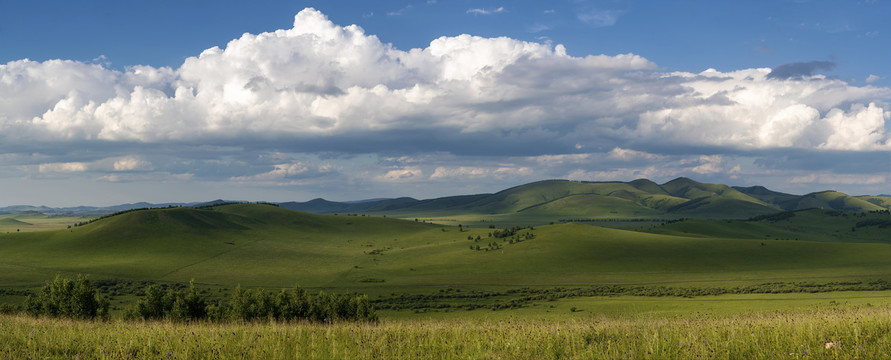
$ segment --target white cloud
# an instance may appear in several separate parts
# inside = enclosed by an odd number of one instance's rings
[[[618,17],[621,15],[621,11],[605,10],[592,10],[590,11],[584,12],[577,14],[577,18],[583,22],[596,27],[608,27],[614,25],[618,21]]]
[[[336,26],[318,11],[307,9],[296,15],[293,28],[255,35],[246,34],[221,48],[214,47],[186,60],[179,69],[136,66],[119,73],[96,65],[67,61],[36,62],[24,60],[0,65],[0,129],[6,142],[96,141],[153,143],[270,138],[340,137],[355,134],[405,130],[459,131],[464,134],[509,131],[551,131],[556,136],[590,137],[591,141],[576,140],[578,148],[589,146],[601,136],[635,142],[752,149],[779,148],[873,150],[888,148],[888,132],[884,127],[891,89],[851,86],[841,81],[817,76],[799,80],[769,78],[770,69],[748,69],[725,73],[709,70],[699,74],[656,72],[656,65],[637,55],[570,57],[562,45],[551,46],[505,38],[484,38],[467,35],[434,39],[426,49],[399,50],[354,26]]]
[[[693,173],[712,175],[734,167],[726,153],[783,151],[859,153],[888,150],[891,89],[877,86],[878,76],[861,88],[820,74],[771,79],[769,67],[733,71],[665,72],[656,64],[636,54],[570,56],[565,46],[459,34],[433,39],[425,48],[399,49],[356,26],[337,26],[320,12],[308,8],[295,16],[292,28],[244,36],[186,59],[178,69],[132,66],[118,72],[97,64],[62,60],[38,61],[20,60],[0,65],[0,154],[27,154],[14,164],[45,173],[158,172],[158,176],[177,174],[239,182],[293,183],[298,179],[348,172],[355,179],[391,182],[469,178],[554,177],[566,174],[587,180],[669,176]],[[344,157],[335,171],[307,161],[294,161],[280,153]],[[384,160],[384,168],[352,170],[349,157],[361,153]],[[621,13],[598,11],[580,14],[580,19],[596,26],[610,26]],[[677,157],[711,155],[678,165]],[[136,178],[147,174],[120,174],[116,179]],[[499,164],[493,157],[511,157],[508,164]],[[663,154],[667,148],[687,155]],[[658,162],[673,163],[661,171]],[[501,7],[484,12],[505,12]]]
[[[607,154],[611,158],[621,160],[657,160],[663,157],[656,154],[651,154],[646,152],[638,151],[630,149],[624,149],[619,147],[615,147]]]
[[[336,171],[336,168],[330,164],[325,164],[317,165],[298,161],[294,162],[274,165],[272,170],[267,172],[249,176],[241,176],[231,177],[230,180],[239,182],[262,181],[271,181],[307,177],[314,177]]]
[[[640,168],[618,168],[610,170],[593,170],[577,169],[570,172],[564,177],[569,180],[586,181],[627,181],[642,178],[654,179],[677,176],[678,172],[668,169],[661,169],[654,166]]]
[[[723,157],[720,155],[701,155],[699,159],[699,165],[691,169],[691,171],[700,174],[710,174],[719,173],[724,171],[723,161]]]
[[[465,166],[455,167],[441,167],[436,168],[430,178],[432,180],[445,180],[450,179],[457,180],[462,179],[491,178],[502,179],[506,177],[523,176],[528,176],[534,172],[531,168],[527,167],[507,166],[499,166],[490,168],[484,167]]]
[[[881,77],[871,74],[865,79],[866,83],[873,83],[878,81],[882,78]]]
[[[410,166],[391,170],[390,170],[385,173],[375,177],[375,180],[382,182],[412,182],[425,180],[422,170],[419,167]]]
[[[544,155],[528,158],[542,165],[553,165],[574,164],[582,163],[590,161],[594,159],[593,154],[560,154],[556,155]]]
[[[787,80],[767,79],[768,69],[751,69],[724,74],[711,69],[698,75],[682,73],[674,74],[695,92],[674,96],[672,105],[656,110],[647,110],[641,114],[635,136],[667,143],[685,143],[743,149],[793,148],[874,151],[888,148],[889,133],[884,126],[884,119],[888,118],[890,112],[873,100],[888,98],[891,94],[887,88],[859,88],[850,86],[839,80],[816,78],[801,80]],[[840,107],[847,105],[847,112]]]
[[[845,185],[853,185],[851,184],[861,185],[886,184],[887,178],[883,175],[861,174],[828,174],[822,173],[820,174],[811,174],[792,177],[788,182],[799,184],[803,183],[808,184],[822,184]]]
[[[501,13],[505,11],[504,7],[499,7],[494,9],[472,8],[467,10],[466,13],[470,14],[481,15],[489,15],[494,14]]]
[[[70,162],[66,163],[52,163],[40,164],[38,167],[38,171],[41,173],[61,173],[80,172],[84,172],[88,170],[88,164],[81,162]]]
[[[127,157],[121,158],[114,161],[113,167],[114,171],[129,171],[148,170],[152,170],[152,163],[133,156],[129,156]]]

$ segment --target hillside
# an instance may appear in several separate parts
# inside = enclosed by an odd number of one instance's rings
[[[517,186],[496,193],[461,195],[421,200],[408,197],[342,202],[329,201],[319,198],[304,202],[279,202],[279,207],[318,214],[363,214],[425,220],[456,225],[460,223],[480,225],[497,224],[501,226],[521,224],[543,224],[568,220],[657,220],[687,218],[740,219],[779,212],[812,208],[857,211],[874,211],[891,207],[891,196],[853,196],[833,191],[825,191],[802,195],[795,195],[772,191],[762,186],[743,187],[704,183],[685,178],[678,178],[660,185],[648,179],[639,179],[628,182],[587,182],[560,180],[547,180]],[[42,206],[12,206],[0,208],[0,218],[12,218],[35,225],[29,226],[22,224],[22,231],[44,230],[51,228],[63,228],[69,224],[83,221],[82,217],[96,217],[131,209],[173,207],[198,207],[231,203],[231,201],[215,200],[210,202],[153,204],[144,202],[103,207],[84,206],[61,208],[53,208]],[[0,222],[0,231],[18,230],[15,223],[8,219],[5,224]],[[44,218],[37,224],[22,218],[22,213]],[[601,225],[614,225],[618,223],[602,222]]]
[[[891,221],[887,210],[864,212],[852,212],[837,210],[806,209],[791,211],[756,217],[748,220],[722,221],[695,219],[667,223],[652,227],[646,231],[659,234],[721,238],[742,238],[749,239],[865,243],[878,243],[891,244]]]
[[[133,211],[67,230],[49,232],[0,235],[0,286],[37,285],[59,273],[86,273],[95,278],[188,282],[191,278],[207,284],[277,287],[293,286],[383,289],[436,286],[553,286],[565,284],[679,284],[751,283],[784,279],[831,279],[891,277],[891,248],[886,244],[833,241],[770,241],[766,247],[763,234],[747,229],[740,234],[701,235],[706,225],[696,227],[700,233],[667,226],[664,234],[627,231],[572,223],[522,229],[501,238],[494,229],[449,227],[419,222],[369,216],[317,215],[284,209],[270,205],[242,204],[199,209],[179,208]],[[856,229],[866,231],[883,225],[877,223]]]
[[[720,219],[743,219],[785,211],[813,208],[858,211],[872,211],[884,209],[891,205],[891,199],[880,197],[854,197],[838,192],[828,191],[798,196],[772,191],[761,186],[745,187],[731,187],[726,185],[702,183],[686,178],[678,178],[660,185],[645,178],[628,182],[585,182],[561,180],[546,180],[518,186],[492,194],[465,195],[423,200],[404,198],[356,203],[339,203],[317,199],[304,203],[281,203],[282,207],[321,214],[346,213],[358,213],[395,216],[405,218],[426,218],[433,221],[449,223],[449,219],[477,224],[486,222],[540,224],[567,219],[666,219],[689,218]]]

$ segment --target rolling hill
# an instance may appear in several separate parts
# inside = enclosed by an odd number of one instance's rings
[[[318,214],[359,214],[384,215],[410,219],[419,218],[446,224],[543,224],[567,220],[591,220],[644,219],[657,220],[687,218],[742,219],[779,212],[812,208],[832,210],[871,211],[891,208],[891,196],[853,196],[833,191],[825,191],[802,195],[795,195],[772,191],[761,186],[743,187],[704,183],[685,178],[678,178],[660,185],[645,178],[627,182],[589,182],[558,180],[547,180],[521,185],[495,193],[462,195],[420,200],[408,197],[342,202],[335,202],[319,198],[304,202],[279,202],[279,207]],[[85,206],[62,208],[51,208],[43,206],[13,206],[0,208],[0,217],[11,217],[27,222],[14,214],[32,213],[42,216],[95,217],[132,209],[168,207],[199,207],[229,203],[221,199],[210,202],[155,204],[145,202],[104,207]]]
[[[853,197],[839,192],[825,191],[800,196],[771,191],[761,186],[745,187],[731,187],[726,185],[702,183],[686,178],[679,178],[660,185],[647,179],[640,179],[629,182],[585,182],[561,180],[546,180],[518,186],[495,193],[447,197],[424,200],[408,198],[391,199],[358,203],[339,203],[317,199],[303,203],[292,202],[279,204],[285,208],[322,214],[347,213],[358,213],[395,216],[405,218],[444,218],[460,216],[466,219],[474,215],[503,222],[515,221],[524,223],[541,224],[564,219],[623,219],[634,218],[671,219],[684,218],[743,219],[785,211],[811,208],[856,211],[873,211],[889,208],[891,200],[883,197]]]
[[[805,209],[784,212],[752,218],[747,220],[719,221],[715,220],[693,219],[671,222],[652,227],[644,231],[660,234],[709,237],[714,238],[735,238],[773,240],[874,243],[891,244],[891,220],[887,210],[864,212],[852,212],[837,210]]]
[[[673,284],[677,285],[740,284],[781,280],[827,280],[891,278],[891,247],[886,243],[866,243],[806,237],[827,229],[808,230],[801,224],[825,223],[830,214],[795,213],[791,220],[804,222],[784,224],[780,218],[769,228],[728,230],[725,224],[738,225],[724,220],[692,220],[669,224],[659,233],[636,232],[572,223],[521,229],[503,238],[490,228],[462,228],[381,217],[310,214],[262,204],[233,204],[199,209],[183,208],[155,209],[126,212],[67,230],[0,235],[0,286],[35,286],[59,273],[86,273],[95,278],[188,282],[191,278],[205,284],[280,287],[288,286],[329,287],[375,291],[436,286],[484,287],[499,286],[549,286],[591,284]],[[775,232],[775,228],[802,226],[798,240],[768,240],[759,230]],[[880,231],[881,223],[864,225],[856,231]],[[611,184],[621,189],[628,184]]]

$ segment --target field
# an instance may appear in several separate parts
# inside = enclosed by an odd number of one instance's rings
[[[460,218],[450,225],[380,216],[308,214],[263,204],[234,204],[197,209],[173,208],[133,211],[73,227],[37,232],[0,233],[0,302],[18,305],[56,275],[87,274],[102,295],[112,299],[111,322],[83,322],[4,315],[3,324],[7,357],[88,357],[139,357],[217,357],[214,352],[254,358],[448,357],[497,358],[684,358],[689,356],[751,358],[812,356],[837,358],[885,356],[891,324],[891,251],[887,212],[802,210],[740,220],[619,221],[610,219],[516,227]],[[296,285],[314,291],[368,294],[382,320],[375,324],[199,323],[195,324],[124,322],[120,317],[149,283],[180,288],[193,279],[209,302],[225,302],[236,286],[274,290]],[[597,227],[615,221],[621,226]]]
[[[0,316],[0,354],[8,358],[145,358],[286,359],[301,358],[324,359],[387,358],[415,359],[468,358],[492,359],[657,358],[888,358],[891,345],[891,308],[884,306],[861,307],[729,316],[715,316],[696,313],[673,317],[610,317],[594,314],[566,320],[536,320],[532,319],[385,321],[374,324],[339,323],[333,324],[284,324],[271,322],[242,324],[143,322],[97,322],[44,319],[8,315]]]
[[[0,233],[31,232],[64,229],[71,225],[89,220],[89,218],[76,216],[48,216],[43,214],[32,212],[23,212],[19,213],[0,214]]]

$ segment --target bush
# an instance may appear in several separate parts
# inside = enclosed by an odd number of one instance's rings
[[[13,314],[18,312],[19,310],[17,306],[11,304],[5,303],[4,304],[0,304],[0,314]]]
[[[174,320],[185,321],[202,319],[206,318],[207,310],[206,302],[198,293],[194,285],[194,280],[190,282],[189,293],[184,295],[180,292],[172,293],[174,299],[171,306],[170,315]]]
[[[148,320],[153,319],[169,319],[179,321],[204,320],[217,321],[254,321],[261,320],[326,322],[343,321],[374,321],[378,319],[373,307],[367,296],[337,295],[329,295],[322,291],[314,297],[307,294],[305,290],[297,287],[287,290],[282,290],[277,294],[261,289],[243,289],[240,285],[236,287],[228,303],[220,304],[216,303],[210,304],[200,296],[193,282],[187,294],[172,289],[169,293],[156,285],[150,285],[144,290],[145,296],[137,302],[136,307],[128,309],[124,317],[128,319],[140,318]]]
[[[36,297],[30,295],[25,301],[25,311],[34,316],[65,317],[79,319],[93,319],[97,317],[108,318],[109,303],[107,299],[98,297],[89,280],[84,275],[79,275],[75,281],[58,275],[52,282],[47,282]]]
[[[137,301],[135,314],[137,316],[147,320],[154,319],[163,319],[172,307],[172,304],[168,305],[167,296],[166,292],[157,285],[150,285],[144,289],[145,297]]]

